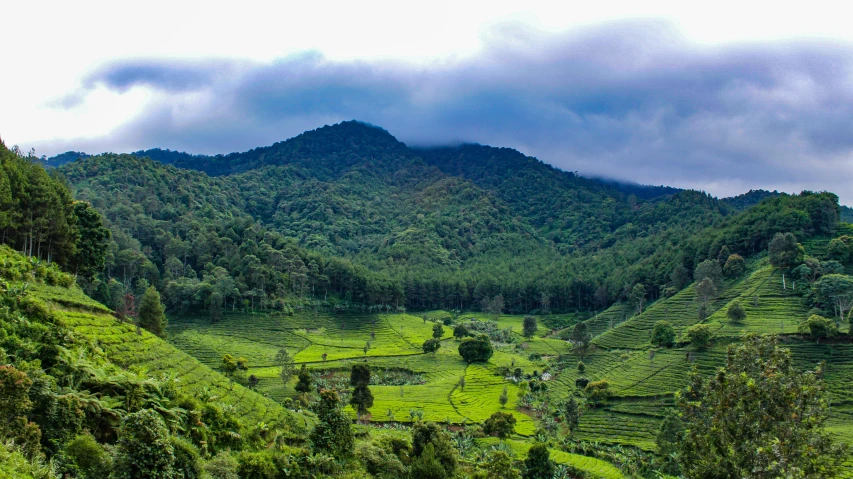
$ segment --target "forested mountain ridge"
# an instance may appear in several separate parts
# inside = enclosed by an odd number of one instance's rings
[[[690,270],[705,258],[718,255],[728,224],[750,223],[746,230],[765,225],[741,252],[745,255],[796,220],[763,220],[701,192],[683,190],[643,200],[604,183],[559,170],[510,149],[471,145],[448,148],[410,149],[382,129],[354,121],[320,128],[271,146],[214,158],[170,153],[174,167],[128,155],[104,155],[60,167],[79,197],[89,200],[104,213],[115,236],[108,262],[108,276],[128,289],[141,277],[163,289],[171,309],[209,309],[214,303],[232,307],[289,308],[317,296],[365,305],[416,308],[477,309],[485,299],[503,296],[507,311],[524,312],[541,309],[586,310],[621,299],[634,284],[641,284],[654,299],[670,281],[670,273],[678,263]],[[766,217],[775,218],[792,208],[809,218],[798,196],[767,199]],[[213,270],[219,271],[219,293],[212,296]],[[108,302],[109,287],[101,286],[100,300]],[[287,261],[272,260],[273,250],[283,254]],[[814,234],[815,228],[798,227],[803,234]],[[741,198],[739,207],[759,198]]]

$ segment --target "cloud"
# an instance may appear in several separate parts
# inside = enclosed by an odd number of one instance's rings
[[[56,106],[72,108],[84,100],[85,92],[101,86],[119,92],[145,87],[156,94],[144,113],[100,140],[106,149],[116,145],[144,148],[159,146],[199,153],[225,153],[273,143],[326,123],[355,118],[382,126],[408,144],[427,145],[467,141],[513,147],[562,168],[590,175],[648,183],[700,188],[725,196],[753,188],[833,190],[848,204],[853,203],[853,193],[848,180],[853,173],[853,46],[841,43],[797,41],[743,44],[713,47],[691,44],[667,23],[640,21],[607,24],[557,34],[537,31],[520,24],[501,25],[485,33],[483,49],[474,56],[417,64],[389,61],[330,61],[315,51],[266,64],[224,59],[186,61],[149,59],[120,60],[101,66],[88,76],[81,88]]]

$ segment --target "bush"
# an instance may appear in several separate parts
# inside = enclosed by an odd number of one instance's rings
[[[181,479],[199,479],[202,475],[202,471],[199,453],[196,447],[184,438],[173,435],[170,439],[174,451],[175,459],[175,464],[176,478]]]
[[[464,325],[460,324],[454,328],[453,333],[454,338],[459,339],[461,339],[469,336],[470,335],[469,331]]]
[[[687,336],[691,343],[698,348],[705,348],[711,341],[713,336],[710,327],[704,324],[697,324],[687,329]]]
[[[476,362],[484,362],[489,360],[492,356],[494,352],[490,341],[486,335],[481,334],[476,338],[469,338],[464,340],[459,346],[458,351],[465,361],[469,363]]]
[[[203,464],[202,469],[213,479],[240,479],[238,472],[240,464],[228,451],[223,451],[218,454]]]
[[[440,350],[441,345],[440,341],[436,339],[428,339],[423,343],[422,348],[425,353],[435,353],[439,348]]]
[[[514,428],[516,423],[516,419],[512,414],[500,412],[495,412],[483,423],[483,430],[485,434],[496,436],[502,439],[514,433]]]
[[[674,329],[670,323],[666,321],[658,321],[654,326],[651,341],[652,344],[664,347],[670,347],[674,344],[676,335]]]
[[[376,478],[401,478],[405,476],[405,468],[399,458],[393,453],[369,443],[362,443],[357,446],[356,451],[356,456],[364,465],[367,471]]]
[[[77,436],[66,444],[62,454],[65,460],[71,463],[77,471],[76,475],[82,479],[100,479],[108,476],[112,465],[111,457],[107,452],[102,445],[97,442],[94,437],[89,434],[83,434]]]
[[[606,380],[597,381],[588,383],[584,389],[584,391],[589,401],[594,404],[600,403],[610,397],[609,384]]]
[[[813,314],[806,321],[799,329],[801,333],[808,333],[812,339],[820,340],[819,339],[836,337],[839,333],[837,325],[831,320],[819,315]]]
[[[528,338],[534,335],[538,328],[537,322],[535,317],[529,316],[525,316],[523,320],[523,336]]]
[[[740,323],[746,319],[747,315],[745,310],[739,300],[735,300],[729,307],[727,310],[727,317],[734,323]]]

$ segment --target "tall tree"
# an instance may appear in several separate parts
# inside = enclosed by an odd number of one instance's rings
[[[149,286],[141,298],[138,313],[138,322],[139,326],[160,337],[165,337],[165,331],[167,324],[167,320],[164,313],[165,309],[160,299],[160,294],[153,286]]]
[[[777,337],[749,335],[744,337],[741,344],[730,346],[725,367],[707,381],[694,374],[690,385],[680,397],[680,404],[686,432],[681,443],[681,456],[685,476],[698,478],[721,478],[834,477],[846,455],[846,448],[836,445],[831,435],[824,429],[829,405],[819,371],[801,373],[794,368],[790,350],[779,347]]]
[[[336,391],[323,389],[320,393],[319,403],[317,409],[318,422],[309,437],[313,448],[317,451],[328,453],[339,459],[349,456],[352,452],[354,444],[354,439],[350,422],[344,414],[340,406],[340,400]]]
[[[772,265],[781,268],[789,268],[793,266],[799,261],[802,256],[801,250],[796,238],[791,232],[786,233],[776,233],[769,245],[769,258]]]

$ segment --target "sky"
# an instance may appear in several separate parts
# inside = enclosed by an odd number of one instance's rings
[[[853,29],[849,28],[850,11],[840,2],[714,2],[698,8],[691,2],[441,2],[245,2],[225,4],[155,0],[128,7],[124,2],[12,2],[4,7],[5,26],[0,32],[0,51],[6,67],[0,78],[0,136],[6,144],[49,156],[65,151],[122,152],[158,147],[208,154],[242,151],[287,139],[304,131],[351,118],[376,124],[410,145],[440,145],[469,142],[511,147],[568,171],[620,180],[698,189],[723,197],[759,188],[791,192],[833,190],[844,204],[853,205]]]

